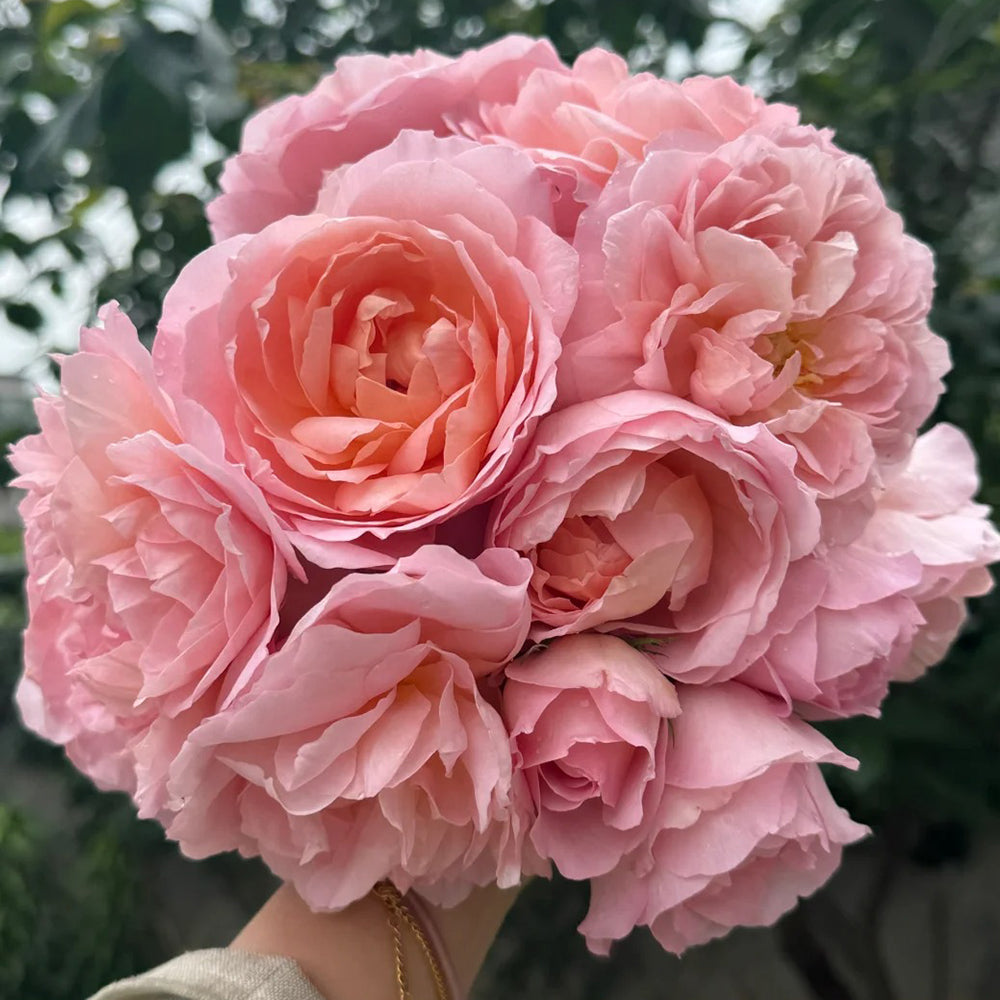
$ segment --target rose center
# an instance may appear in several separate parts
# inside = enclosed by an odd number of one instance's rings
[[[373,353],[381,354],[384,359],[385,383],[388,388],[400,392],[405,392],[410,385],[414,370],[422,355],[422,344],[426,325],[411,317],[403,319],[376,321],[373,348]]]
[[[429,323],[426,317],[419,316],[414,304],[402,292],[378,289],[364,296],[358,304],[351,330],[345,341],[358,355],[358,375],[380,382],[392,391],[406,393],[411,383],[415,369],[422,359],[424,341]]]
[[[805,324],[789,323],[785,329],[764,338],[766,348],[760,354],[773,365],[776,375],[780,375],[793,356],[798,355],[800,368],[794,383],[795,387],[802,391],[808,391],[810,387],[821,384],[822,378],[813,370],[816,362],[816,353],[810,342],[810,331]]]
[[[583,802],[598,795],[599,789],[593,777],[563,762],[547,762],[540,767],[542,778],[549,789],[557,798],[567,802]]]
[[[566,518],[546,545],[540,547],[537,553],[536,583],[544,581],[544,589],[563,596],[580,607],[603,596],[611,580],[623,573],[632,562],[632,558],[615,539],[603,517],[583,515]]]

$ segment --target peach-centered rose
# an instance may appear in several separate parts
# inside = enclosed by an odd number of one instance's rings
[[[240,150],[226,162],[220,180],[222,194],[208,205],[207,212],[216,242],[241,233],[253,233],[286,216],[312,213],[326,173],[390,144],[403,129],[427,130],[443,136],[481,129],[480,112],[483,103],[514,101],[525,77],[536,68],[567,72],[550,42],[511,35],[481,49],[468,51],[455,60],[425,49],[409,54],[347,56],[307,94],[287,97],[261,110],[245,122]]]
[[[425,546],[384,573],[355,573],[344,578],[298,622],[282,646],[264,662],[252,686],[195,731],[171,770],[168,832],[196,857],[234,848],[259,856],[316,910],[339,909],[364,896],[376,882],[389,877],[403,892],[413,886],[436,901],[455,902],[477,884],[516,885],[524,870],[538,872],[543,866],[521,855],[531,806],[521,776],[514,773],[507,734],[499,714],[477,690],[477,679],[496,672],[515,655],[526,638],[530,617],[525,588],[531,567],[510,550],[488,550],[473,562],[442,546]]]
[[[672,739],[658,759],[663,790],[651,817],[649,837],[612,871],[591,881],[590,909],[580,928],[593,952],[607,953],[613,941],[626,936],[636,926],[648,926],[664,948],[674,953],[722,935],[737,926],[770,925],[798,901],[823,885],[839,865],[842,848],[868,833],[834,803],[817,764],[858,765],[808,725],[795,717],[783,718],[768,698],[736,682],[717,685],[678,687],[681,712],[671,723]]]
[[[155,385],[151,361],[128,320],[113,305],[102,313],[106,329],[84,329],[79,352],[62,361],[62,396],[38,401],[41,433],[23,439],[11,453],[26,495],[21,507],[26,527],[27,588],[30,617],[25,639],[25,671],[16,695],[25,723],[41,735],[65,746],[72,761],[101,786],[132,792],[144,815],[153,815],[163,802],[165,771],[173,754],[199,720],[247,683],[259,666],[275,628],[289,565],[299,572],[292,551],[255,486],[224,458],[221,436],[204,413],[193,413],[191,423],[201,428],[198,443],[179,438],[176,411]]]
[[[680,712],[674,687],[642,652],[613,636],[590,634],[559,638],[542,651],[528,655],[507,667],[503,696],[503,713],[514,750],[515,764],[525,776],[537,814],[529,836],[541,857],[552,860],[563,875],[573,879],[591,878],[612,871],[648,832],[646,820],[662,789],[662,771],[656,770],[663,744],[670,741],[669,720]]]
[[[561,331],[576,299],[576,254],[552,232],[549,188],[527,156],[514,150],[405,132],[391,146],[331,175],[319,201],[322,214],[282,219],[252,237],[236,237],[212,248],[189,264],[167,296],[154,351],[161,378],[175,398],[195,400],[219,419],[232,460],[244,463],[309,559],[324,565],[346,563],[338,543],[352,543],[367,533],[383,539],[398,530],[423,528],[493,496],[516,468],[538,419],[553,404]]]
[[[737,655],[749,637],[763,632],[791,562],[812,550],[818,540],[819,517],[814,495],[794,476],[795,453],[761,426],[739,428],[689,403],[651,392],[633,391],[583,403],[549,416],[540,426],[529,463],[495,507],[488,533],[490,543],[511,547],[529,558],[534,568],[530,590],[537,639],[592,628],[669,638],[658,654],[665,672],[701,682],[733,676],[746,664]]]
[[[576,237],[585,288],[567,334],[560,374],[561,401],[569,403],[635,385],[688,399],[738,424],[764,423],[799,449],[799,475],[825,497],[841,497],[870,484],[875,460],[892,465],[904,457],[942,390],[940,378],[949,366],[946,344],[925,325],[934,283],[929,249],[904,234],[899,216],[888,208],[870,166],[834,146],[826,133],[804,127],[780,127],[750,132],[720,146],[692,136],[685,144],[668,137],[653,145],[641,165],[620,171],[582,218]]]

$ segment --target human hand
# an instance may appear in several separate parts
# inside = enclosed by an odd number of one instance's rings
[[[285,885],[269,900],[232,943],[231,948],[255,953],[284,956],[294,959],[326,1000],[397,1000],[401,995],[390,910],[375,892],[337,913],[314,913],[289,885]],[[518,895],[518,889],[502,890],[492,886],[478,889],[456,908],[444,909],[410,897],[403,897],[435,948],[447,979],[452,980],[450,1000],[459,1000],[466,995],[506,915]],[[409,993],[413,1000],[430,1000],[441,995],[420,943],[404,924],[400,929],[401,957]]]

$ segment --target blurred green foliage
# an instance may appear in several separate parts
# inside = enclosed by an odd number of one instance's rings
[[[596,42],[623,51],[636,68],[657,70],[687,62],[720,23],[747,49],[738,73],[802,108],[806,120],[837,129],[839,143],[871,159],[911,231],[934,247],[939,265],[934,325],[951,343],[955,366],[939,416],[967,429],[981,454],[985,500],[1000,504],[1000,15],[995,0],[791,0],[756,32],[739,24],[739,2],[668,0],[420,0],[213,0],[209,7],[142,0],[0,1],[0,271],[15,257],[25,266],[24,287],[1,303],[10,326],[43,336],[49,312],[68,294],[66,276],[73,261],[93,277],[93,302],[117,297],[146,334],[153,328],[163,292],[182,264],[209,242],[201,205],[248,112],[280,94],[307,89],[341,52],[432,46],[452,53],[514,30],[550,36],[567,59]],[[64,1000],[86,996],[101,983],[165,958],[175,943],[153,919],[150,874],[171,851],[154,828],[133,819],[126,802],[96,793],[55,751],[18,730],[11,702],[18,666],[22,609],[16,536],[0,533],[0,999]],[[900,858],[934,866],[962,859],[977,836],[996,830],[1000,809],[1000,628],[1000,597],[990,596],[974,606],[971,623],[948,661],[919,682],[893,691],[882,719],[830,724],[830,736],[863,761],[858,773],[830,775],[839,799],[877,832],[874,848],[889,879]],[[509,927],[483,995],[544,995],[558,983],[561,997],[607,997],[635,973],[639,945],[627,941],[609,963],[590,965],[572,930],[585,902],[577,890],[537,885]],[[878,883],[862,924],[850,925],[822,895],[785,922],[782,940],[818,998],[891,997],[877,949]],[[92,224],[93,211],[110,198],[134,227],[135,244],[116,257]],[[840,937],[868,992],[854,993],[824,951]],[[44,212],[44,224],[26,229],[12,208]],[[186,163],[186,185],[166,180],[165,166]],[[587,970],[569,984],[563,974],[569,961]]]

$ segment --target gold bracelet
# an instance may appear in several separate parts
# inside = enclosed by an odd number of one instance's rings
[[[374,891],[387,910],[389,925],[393,938],[396,980],[399,993],[399,1000],[412,1000],[405,964],[402,935],[403,925],[407,927],[416,939],[429,966],[435,986],[437,1000],[451,1000],[440,960],[427,934],[417,917],[411,910],[396,887],[390,881],[383,881],[374,886]]]

